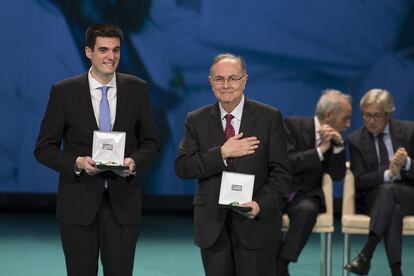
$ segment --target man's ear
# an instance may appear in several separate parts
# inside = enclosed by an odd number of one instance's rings
[[[330,110],[329,110],[325,112],[325,116],[324,117],[325,121],[329,123],[327,124],[330,124],[333,118],[332,118],[334,115],[332,111]]]
[[[92,49],[86,46],[85,49],[85,55],[90,59],[91,59]]]
[[[208,76],[208,79],[211,86],[213,86],[213,84],[212,77],[210,76]]]
[[[248,75],[246,73],[245,78],[243,84],[243,90],[244,90],[248,79]]]

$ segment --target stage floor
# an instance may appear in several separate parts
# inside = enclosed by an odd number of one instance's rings
[[[56,220],[53,214],[4,214],[0,215],[0,276],[56,276],[65,275],[65,266],[63,253],[61,247]],[[202,276],[203,272],[199,250],[193,243],[192,216],[185,215],[145,214],[143,218],[140,238],[137,245],[134,274],[140,276]],[[302,253],[298,262],[290,266],[291,276],[319,276],[319,234],[313,234],[309,242]],[[342,276],[342,249],[343,237],[340,231],[340,220],[336,218],[336,231],[333,236],[333,276]],[[414,237],[407,236],[403,238],[403,269],[404,275],[414,275]],[[390,275],[383,243],[376,250],[372,263],[370,275],[381,276]],[[353,257],[365,242],[366,236],[352,236],[351,241],[352,246],[351,253]],[[99,276],[103,274],[101,267]]]

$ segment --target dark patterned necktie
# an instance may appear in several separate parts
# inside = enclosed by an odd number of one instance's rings
[[[377,136],[378,141],[379,165],[379,169],[382,173],[383,172],[388,169],[389,169],[389,165],[390,165],[388,153],[386,146],[383,139],[384,135],[384,133],[382,133]]]
[[[231,120],[235,117],[231,114],[225,114],[226,124],[224,132],[226,140],[227,140],[232,137],[235,136],[235,132],[234,128],[231,123]]]
[[[226,124],[224,132],[226,140],[227,140],[232,137],[235,136],[235,132],[234,128],[231,123],[231,120],[235,117],[231,114],[225,114]],[[226,161],[228,166],[232,166],[233,164],[233,158],[227,158]]]

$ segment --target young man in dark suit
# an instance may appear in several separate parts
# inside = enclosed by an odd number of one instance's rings
[[[288,135],[288,155],[293,175],[293,179],[288,192],[285,196],[286,204],[282,211],[288,214],[290,221],[289,229],[284,240],[276,261],[276,275],[284,276],[289,275],[288,266],[290,262],[296,262],[311,233],[316,221],[317,215],[324,210],[324,198],[321,186],[323,173],[328,173],[333,180],[339,180],[343,178],[346,170],[345,163],[345,154],[342,134],[345,129],[349,127],[352,112],[351,97],[336,90],[329,89],[323,92],[317,104],[314,117],[303,117],[297,116],[284,119]]]
[[[414,122],[391,119],[391,115],[395,108],[391,94],[387,91],[382,89],[372,89],[363,96],[360,102],[364,125],[363,127],[350,134],[349,139],[352,172],[355,176],[356,186],[356,199],[358,208],[371,217],[368,240],[361,252],[352,262],[346,265],[345,269],[359,275],[367,275],[370,269],[370,262],[377,244],[383,237],[392,276],[402,276],[401,265],[402,237],[402,221],[404,216],[414,214],[414,169],[411,158],[414,154]]]
[[[211,67],[209,80],[218,102],[200,108],[189,113],[185,123],[185,135],[181,143],[175,165],[178,176],[188,179],[193,178],[199,179],[194,201],[195,243],[200,247],[205,272],[207,276],[274,276],[274,260],[281,236],[281,214],[282,196],[289,184],[291,177],[286,148],[286,137],[281,114],[278,110],[253,100],[248,99],[243,95],[247,79],[246,67],[242,58],[229,54],[222,54],[215,58]],[[220,184],[223,171],[229,171],[255,175],[253,196],[252,201],[242,204],[252,210],[243,215],[234,211],[218,207]]]
[[[160,147],[156,134],[147,85],[143,80],[130,75],[115,73],[120,59],[122,33],[119,28],[110,24],[97,24],[89,27],[86,32],[86,43],[85,52],[92,65],[87,73],[64,80],[52,86],[49,100],[41,126],[34,153],[37,160],[60,173],[56,212],[59,223],[68,276],[97,275],[99,254],[105,276],[111,275],[115,276],[132,275],[136,242],[138,238],[141,210],[140,189],[137,172],[143,169],[155,156]],[[91,157],[94,130],[119,131],[126,133],[125,156],[123,164],[129,168],[121,171],[103,171],[97,168],[95,162]]]

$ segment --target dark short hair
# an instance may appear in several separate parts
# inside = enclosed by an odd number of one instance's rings
[[[104,23],[100,24],[97,24],[89,26],[86,31],[85,36],[85,41],[86,47],[89,47],[93,52],[96,42],[96,38],[99,37],[115,37],[120,39],[121,44],[122,44],[123,36],[122,30],[116,26],[108,23]]]

